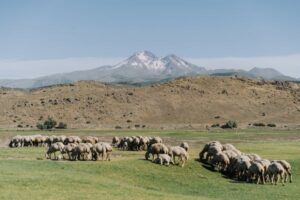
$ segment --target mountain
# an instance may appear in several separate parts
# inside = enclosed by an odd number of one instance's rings
[[[231,76],[235,75],[243,77],[258,79],[272,80],[291,81],[297,81],[297,79],[289,76],[286,76],[283,74],[274,69],[270,68],[261,68],[255,67],[249,70],[250,71],[235,69],[223,69],[209,70],[208,73],[209,75],[216,76]]]
[[[160,58],[148,51],[142,51],[136,53],[125,60],[113,66],[104,66],[89,70],[80,71],[76,71],[68,73],[57,74],[31,79],[5,80],[0,80],[0,86],[11,88],[36,88],[54,85],[70,83],[82,80],[94,80],[109,83],[134,84],[144,84],[161,82],[184,76],[206,75],[217,76],[229,76],[236,75],[251,78],[271,80],[279,80],[300,81],[298,80],[284,75],[274,69],[266,68],[254,68],[248,71],[233,69],[227,69],[207,70],[203,67],[197,66],[186,61],[175,55],[170,55]]]

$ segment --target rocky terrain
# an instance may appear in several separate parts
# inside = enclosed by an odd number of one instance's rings
[[[235,119],[240,127],[247,127],[249,123],[261,122],[266,123],[274,123],[278,126],[300,126],[300,85],[295,83],[272,81],[258,81],[244,78],[232,77],[206,77],[200,77],[182,78],[164,83],[140,87],[104,84],[94,81],[81,81],[76,83],[31,90],[0,89],[0,128],[28,128],[35,127],[37,122],[41,122],[49,116],[53,116],[56,120],[66,122],[69,128],[122,128],[198,128],[217,123],[221,124],[231,119]]]

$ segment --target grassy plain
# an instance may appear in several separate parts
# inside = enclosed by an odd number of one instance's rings
[[[112,136],[138,135],[161,136],[168,144],[177,145],[182,141],[188,141],[191,145],[191,159],[183,169],[178,166],[160,166],[144,160],[144,152],[131,152],[115,150],[111,162],[105,162],[79,161],[75,162],[65,161],[53,161],[42,159],[46,148],[40,147],[10,149],[4,145],[10,137],[18,134],[22,135],[37,134],[42,132],[34,131],[0,130],[0,137],[3,147],[0,148],[0,199],[23,200],[28,199],[35,200],[39,199],[50,200],[101,199],[219,199],[300,199],[300,180],[300,130],[281,130],[253,129],[251,130],[221,131],[222,130],[209,131],[183,130],[168,131],[152,130],[70,130],[45,132],[41,134],[70,135],[93,135],[101,137],[104,141],[109,141]],[[207,170],[196,159],[203,144],[211,140],[234,143],[242,152],[253,152],[269,159],[286,159],[292,164],[293,170],[294,182],[285,186],[259,185],[238,182],[225,178],[220,173]]]

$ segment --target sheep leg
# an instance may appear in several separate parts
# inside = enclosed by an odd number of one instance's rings
[[[292,182],[292,175],[290,171],[288,171],[290,182],[291,184]]]
[[[282,172],[280,175],[282,185],[284,186],[285,185],[284,182],[284,178]]]

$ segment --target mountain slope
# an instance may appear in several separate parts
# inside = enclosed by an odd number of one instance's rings
[[[273,81],[259,81],[229,77],[218,77],[200,76],[189,78],[182,78],[156,85],[137,87],[121,85],[107,85],[92,81],[83,81],[72,84],[51,87],[29,91],[11,90],[0,89],[0,127],[4,128],[21,126],[26,127],[34,126],[37,122],[42,121],[49,116],[53,116],[56,120],[66,122],[70,128],[113,128],[118,125],[124,128],[133,128],[144,125],[150,128],[162,128],[202,127],[216,123],[223,123],[231,118],[238,121],[239,126],[246,126],[250,123],[257,122],[299,125],[300,105],[300,85]]]

